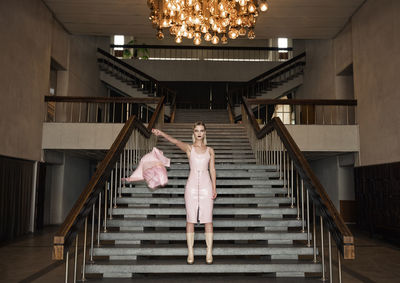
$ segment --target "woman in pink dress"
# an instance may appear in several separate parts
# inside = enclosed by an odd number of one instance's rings
[[[188,155],[190,167],[190,173],[186,184],[185,191],[186,223],[186,234],[188,250],[187,264],[194,264],[194,254],[193,250],[194,240],[194,224],[198,222],[205,224],[205,237],[207,248],[206,259],[206,263],[210,264],[214,261],[212,255],[213,235],[212,213],[214,200],[217,196],[216,187],[215,153],[211,147],[207,147],[206,134],[206,128],[204,122],[197,122],[194,124],[192,137],[193,143],[191,145],[178,140],[157,129],[152,130],[153,134],[164,138],[175,145]]]

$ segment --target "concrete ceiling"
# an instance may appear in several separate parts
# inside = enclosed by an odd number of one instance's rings
[[[320,39],[333,38],[343,27],[357,9],[363,4],[366,0],[266,0],[269,4],[269,10],[259,16],[255,30],[257,39],[264,39],[280,37],[286,37],[296,39]],[[58,19],[71,34],[99,35],[111,35],[118,34],[131,35],[142,38],[154,38],[155,32],[148,18],[150,12],[145,0],[43,0]]]

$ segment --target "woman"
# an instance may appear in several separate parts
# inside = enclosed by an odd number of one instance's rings
[[[216,184],[215,156],[214,151],[211,147],[207,147],[206,134],[206,128],[204,122],[196,122],[193,128],[192,145],[180,141],[157,129],[152,130],[153,134],[163,137],[186,153],[189,160],[190,168],[190,173],[185,188],[186,225],[186,234],[188,250],[187,264],[194,264],[194,254],[193,250],[194,240],[194,224],[198,222],[205,224],[205,238],[207,247],[206,260],[207,265],[213,262],[212,252],[213,238],[213,227],[212,220],[213,200],[217,197]]]

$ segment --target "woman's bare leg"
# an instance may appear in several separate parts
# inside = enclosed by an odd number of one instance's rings
[[[206,263],[208,264],[212,264],[213,260],[212,252],[213,242],[213,223],[205,223],[205,238],[207,247],[206,258]]]
[[[194,233],[194,223],[192,223],[186,222],[186,233]]]
[[[193,264],[194,262],[194,251],[193,247],[194,243],[194,223],[191,223],[187,222],[186,225],[186,235],[188,251],[187,263],[189,264]]]

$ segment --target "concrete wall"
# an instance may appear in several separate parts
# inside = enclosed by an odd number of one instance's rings
[[[341,154],[343,155],[334,156],[313,161],[310,162],[310,165],[315,174],[320,181],[338,211],[340,211],[340,200],[354,200],[354,177],[353,173],[354,159],[354,153]]]
[[[140,70],[160,81],[219,81],[231,82],[240,81],[238,82],[247,81],[279,64],[281,62],[229,62],[197,61],[168,61],[146,60],[137,60],[131,59],[125,61]]]
[[[337,155],[332,157],[323,159],[310,162],[310,166],[317,177],[328,194],[332,202],[335,206],[337,210],[340,210],[340,202],[338,186],[339,180],[338,172]]]
[[[0,137],[0,154],[8,156],[40,161],[41,153],[41,145],[43,110],[43,95],[48,93],[50,68],[52,21],[52,16],[46,7],[39,1],[0,1],[0,32],[2,40],[0,48],[0,84],[1,88],[0,103]]]
[[[79,123],[45,123],[43,126],[43,149],[109,149],[124,124],[101,124]],[[358,129],[357,125],[286,125],[290,134],[291,134],[302,151],[329,152],[356,152],[359,150]]]
[[[41,0],[22,0],[20,1],[0,1],[0,33],[2,37],[2,43],[0,47],[0,84],[1,88],[0,103],[0,154],[7,156],[32,160],[41,160],[41,152],[42,124],[44,116],[44,95],[49,94],[49,82],[51,57],[65,70],[57,73],[57,95],[64,95],[101,96],[106,94],[99,80],[95,49],[98,45],[104,48],[107,38],[103,38],[84,36],[73,36],[67,33],[57,22]]]
[[[89,182],[91,175],[91,161],[86,159],[75,157],[62,152],[48,151],[46,153],[46,159],[49,161],[46,167],[46,186],[44,210],[44,225],[60,224],[62,223],[77,199],[84,188]]]
[[[398,85],[398,66],[400,66],[400,34],[398,30],[400,23],[400,1],[392,0],[378,1],[368,0],[352,18],[350,23],[333,39],[323,40],[305,40],[305,47],[307,54],[307,63],[304,78],[304,84],[297,93],[297,98],[346,99],[358,99],[356,118],[360,128],[360,155],[359,166],[400,161],[400,128],[398,123],[400,116],[398,109],[400,104],[400,93]]]
[[[399,109],[400,103],[399,73],[400,59],[400,34],[399,30],[400,24],[400,0],[387,0],[383,1],[368,1],[352,19],[354,79],[354,88],[356,97],[358,101],[358,119],[360,130],[361,154],[360,152],[361,165],[366,165],[396,162],[400,160],[400,113]]]

